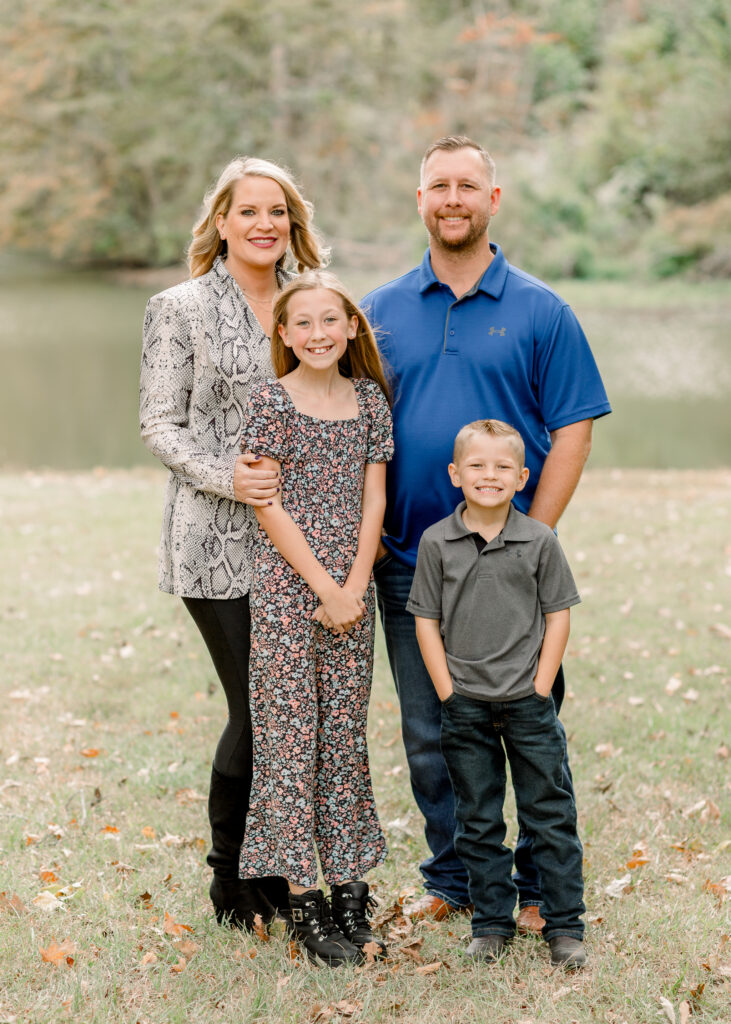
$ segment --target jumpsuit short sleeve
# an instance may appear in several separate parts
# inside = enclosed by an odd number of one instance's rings
[[[291,451],[291,425],[289,421],[289,407],[283,387],[275,380],[267,380],[258,384],[251,390],[245,413],[241,441],[241,450],[261,456],[266,456],[281,463]]]
[[[373,463],[389,462],[392,458],[394,453],[393,433],[391,412],[385,396],[376,382],[367,379],[363,379],[359,382],[364,393],[368,425],[368,439],[366,451],[366,463]]]

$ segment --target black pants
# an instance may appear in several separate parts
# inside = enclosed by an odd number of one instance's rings
[[[250,613],[248,596],[224,600],[202,598],[183,598],[183,602],[194,620],[206,644],[224,691],[228,706],[228,721],[218,742],[213,764],[216,770],[225,776],[240,779],[248,800],[252,776],[252,735],[249,700]]]

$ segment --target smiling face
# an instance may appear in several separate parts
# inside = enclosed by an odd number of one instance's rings
[[[515,447],[508,438],[474,432],[464,443],[458,462],[449,464],[449,473],[453,485],[461,488],[468,505],[486,509],[502,508],[508,505],[516,492],[522,490],[528,478],[529,472],[518,457]]]
[[[438,150],[431,154],[424,167],[421,184],[417,194],[418,209],[430,236],[430,243],[450,252],[470,251],[487,242],[487,230],[490,219],[498,210],[501,190],[492,184],[484,160],[478,151],[470,147],[451,151]]]
[[[337,364],[346,351],[349,340],[355,338],[358,326],[357,316],[348,317],[341,298],[338,294],[326,288],[302,289],[294,293],[288,302],[286,324],[279,324],[279,333],[284,344],[291,349],[301,365],[318,371],[327,370]]]
[[[290,238],[290,223],[285,195],[281,186],[271,178],[249,175],[239,179],[234,186],[231,205],[226,215],[219,214],[215,220],[220,235],[227,243],[227,261],[230,271],[236,276],[235,269],[261,270],[275,265],[286,251]]]

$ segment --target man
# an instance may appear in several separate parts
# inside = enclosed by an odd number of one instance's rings
[[[425,819],[425,833],[431,855],[421,866],[426,894],[407,909],[414,920],[427,916],[438,919],[469,906],[467,872],[454,851],[454,799],[440,746],[441,706],[419,653],[413,617],[406,611],[421,533],[455,509],[460,497],[447,475],[453,438],[465,423],[484,418],[500,419],[513,425],[525,439],[529,482],[514,500],[519,510],[554,527],[570,500],[590,451],[593,420],[612,411],[583,331],[569,307],[546,285],[509,264],[498,246],[488,240],[488,227],[501,202],[493,160],[481,146],[466,137],[446,137],[429,146],[422,161],[417,205],[429,235],[429,247],[420,266],[369,294],[362,302],[381,338],[382,353],[393,374],[395,456],[388,469],[386,515],[383,542],[375,569],[379,605],[391,667],[401,705],[404,742],[415,800]],[[540,931],[540,879],[530,854],[530,837],[521,833],[515,856],[521,931]],[[560,669],[552,692],[558,710],[563,699],[564,680]]]

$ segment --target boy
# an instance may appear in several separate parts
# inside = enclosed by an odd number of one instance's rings
[[[414,615],[421,653],[442,704],[442,747],[456,797],[457,828],[454,846],[467,868],[474,911],[468,957],[488,961],[498,960],[516,929],[513,914],[517,892],[511,877],[512,853],[504,844],[505,754],[510,765],[519,819],[533,839],[533,853],[541,875],[543,934],[551,949],[551,963],[575,969],[584,965],[582,847],[576,832],[576,807],[562,777],[564,742],[550,692],[569,637],[569,608],[580,600],[564,554],[551,528],[518,512],[510,503],[515,493],[524,487],[528,477],[521,434],[504,422],[487,419],[467,424],[456,437],[449,473],[453,486],[462,488],[464,500],[450,516],[426,530],[420,542],[416,571],[407,607]]]

